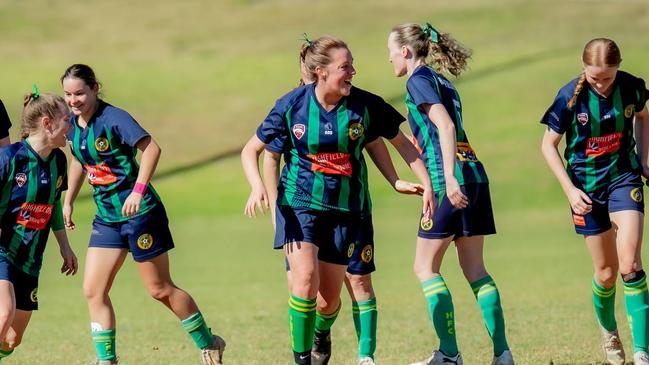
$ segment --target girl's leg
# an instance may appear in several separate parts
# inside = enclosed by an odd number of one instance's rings
[[[24,333],[32,315],[32,311],[16,310],[13,322],[3,342],[1,351],[5,352],[6,351],[12,352],[15,348],[19,346],[22,340]]]
[[[483,256],[484,236],[472,236],[470,237],[462,237],[456,240],[459,262],[465,277],[470,284],[481,310],[484,321],[489,334],[492,340],[493,346],[494,356],[499,357],[509,349],[506,338],[504,317],[500,299],[499,292],[493,279],[487,272],[485,268]]]
[[[96,350],[98,361],[114,362],[116,358],[115,335],[115,315],[109,295],[113,282],[127,255],[127,249],[118,249],[95,247],[88,247],[84,275],[83,290],[88,304],[91,322],[92,335]]]
[[[376,349],[376,333],[378,312],[371,278],[371,274],[361,275],[346,273],[345,284],[352,300],[352,311],[354,323],[359,344],[359,358],[367,357],[374,358],[374,354]]]
[[[338,316],[341,304],[340,295],[347,265],[335,264],[319,261],[318,268],[320,278],[318,295],[317,296],[317,307],[314,332],[314,344],[312,354],[312,364],[316,365],[327,364],[331,355],[331,346],[330,329]]]
[[[0,349],[0,359],[8,356],[13,352],[13,348],[10,348],[6,341],[16,314],[16,302],[13,284],[7,280],[0,280],[0,340],[2,343]]]

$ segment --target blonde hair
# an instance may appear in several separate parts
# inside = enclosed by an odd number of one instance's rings
[[[304,63],[305,68],[311,79],[317,80],[316,67],[326,67],[331,61],[331,57],[330,53],[334,49],[342,48],[349,49],[346,43],[340,39],[330,36],[323,36],[313,40],[305,39],[305,41],[302,45],[300,51],[300,61]]]
[[[440,72],[449,73],[455,76],[459,76],[467,67],[467,60],[472,56],[472,51],[453,38],[450,34],[439,32],[427,23],[423,26],[415,23],[405,23],[394,27],[391,32],[395,35],[394,39],[399,46],[406,46],[411,48],[416,58],[422,58],[427,64],[431,65]]]
[[[585,45],[582,55],[582,60],[585,66],[618,67],[622,60],[619,48],[613,40],[605,38],[594,38]],[[583,87],[586,77],[585,72],[582,71],[576,84],[573,94],[567,105],[570,109],[575,105],[577,98]]]
[[[29,93],[24,95],[23,109],[21,119],[21,138],[24,139],[30,136],[30,133],[40,130],[40,118],[46,116],[53,119],[61,116],[67,112],[67,106],[63,98],[60,96],[47,93],[42,94],[36,93]]]

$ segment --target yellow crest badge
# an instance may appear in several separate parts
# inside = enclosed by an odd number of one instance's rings
[[[38,297],[37,295],[38,291],[38,288],[35,288],[31,291],[30,296],[30,300],[35,303],[39,302],[38,301]]]
[[[634,112],[635,112],[635,105],[631,104],[630,104],[626,106],[624,110],[624,114],[625,118],[630,118],[632,117]]]
[[[360,123],[354,123],[349,127],[348,134],[351,140],[356,140],[362,136],[364,132],[364,126]]]
[[[56,184],[56,188],[59,189],[62,185],[63,180],[62,176],[59,176],[57,179]]]
[[[153,245],[153,238],[150,234],[146,233],[141,235],[140,235],[137,240],[137,244],[140,249],[146,250],[152,247]]]
[[[429,231],[430,230],[433,228],[433,221],[431,218],[423,217],[422,216],[420,223],[421,228],[425,231]]]
[[[348,248],[347,254],[348,258],[351,258],[355,249],[355,244],[353,243],[351,243]]]
[[[108,141],[105,137],[100,137],[95,140],[95,146],[96,150],[100,152],[104,152],[107,151],[110,145]]]
[[[638,203],[642,202],[643,200],[643,192],[641,187],[639,187],[632,189],[630,192],[630,196],[632,200]]]
[[[361,253],[361,258],[364,263],[370,263],[373,257],[373,249],[372,245],[367,244],[363,249]]]

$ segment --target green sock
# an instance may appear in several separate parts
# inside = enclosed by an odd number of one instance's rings
[[[359,358],[365,357],[369,357],[373,359],[376,348],[376,341],[377,319],[378,314],[376,302],[376,298],[372,298],[366,301],[357,302],[353,301],[352,304],[352,312],[357,336],[359,343]]]
[[[615,284],[610,288],[605,288],[598,284],[593,277],[592,284],[592,297],[595,311],[599,324],[607,331],[611,332],[617,329],[617,325],[615,317],[615,297],[616,289]]]
[[[293,351],[299,353],[310,352],[313,345],[313,341],[316,315],[316,299],[304,299],[291,295],[288,302],[289,312],[289,324]]]
[[[95,345],[96,352],[98,360],[112,360],[116,358],[116,344],[115,346],[116,330],[114,329],[108,329],[110,330],[92,331],[92,339]]]
[[[625,282],[624,286],[626,311],[633,338],[634,348],[634,352],[642,351],[649,352],[648,342],[649,338],[648,334],[649,326],[648,316],[649,314],[649,294],[647,290],[646,276],[643,274],[641,278],[633,282]]]
[[[488,275],[470,284],[481,310],[485,325],[492,340],[494,355],[499,357],[505,350],[509,350],[505,333],[505,322],[499,294],[497,287],[491,276]]]
[[[212,344],[212,334],[210,329],[207,325],[201,313],[197,312],[192,315],[186,319],[181,321],[182,326],[189,334],[196,345],[200,349],[205,349],[209,348]]]
[[[453,356],[457,355],[458,351],[455,331],[454,314],[454,309],[450,292],[446,286],[444,280],[441,276],[437,276],[421,282],[422,288],[426,299],[428,303],[429,313],[436,332],[440,340],[439,350],[448,356]]]
[[[337,318],[339,312],[343,302],[339,302],[338,308],[332,313],[328,314],[324,314],[316,310],[315,325],[315,331],[320,332],[325,332],[329,331]]]
[[[0,349],[0,360],[9,356],[13,353],[14,350],[13,349],[9,350],[6,350]]]

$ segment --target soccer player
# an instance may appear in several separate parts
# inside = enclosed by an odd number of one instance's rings
[[[641,263],[641,248],[643,229],[644,201],[642,176],[649,177],[647,158],[649,147],[649,114],[645,105],[648,97],[644,80],[618,69],[622,59],[618,46],[611,39],[597,38],[587,43],[582,53],[583,71],[579,76],[560,89],[554,101],[540,121],[547,125],[542,144],[542,153],[568,199],[576,232],[583,235],[593,263],[592,297],[603,340],[603,349],[610,364],[624,364],[625,354],[618,334],[614,311],[617,272],[621,273],[624,286],[624,298],[634,344],[634,365],[649,365],[649,296],[647,292],[646,276]],[[568,164],[565,168],[557,147],[565,133],[566,139],[565,158]]]
[[[379,97],[357,88],[352,88],[351,81],[355,73],[352,56],[346,44],[337,38],[325,36],[305,43],[301,51],[307,71],[316,82],[295,89],[278,100],[275,106],[258,129],[255,137],[265,146],[278,139],[286,138],[286,163],[279,182],[275,224],[276,224],[275,249],[283,249],[290,265],[292,282],[289,303],[289,319],[295,364],[311,364],[311,352],[316,322],[316,307],[323,314],[335,313],[339,308],[342,283],[351,253],[350,244],[358,237],[362,208],[368,197],[364,192],[367,178],[362,152],[365,145],[380,137],[388,138],[397,148],[424,185],[424,211],[431,209],[432,199],[429,179],[415,149],[398,129],[403,117]],[[251,216],[255,208],[262,209],[269,206],[267,193],[258,170],[258,149],[246,147],[241,153],[244,170],[253,190],[246,206],[246,213]]]
[[[116,275],[130,250],[146,289],[151,296],[166,306],[180,319],[183,326],[201,352],[203,364],[221,364],[225,342],[219,337],[212,334],[196,304],[189,294],[175,285],[170,276],[168,251],[174,247],[164,206],[154,188],[149,184],[160,155],[160,148],[150,135],[126,112],[98,98],[100,87],[93,70],[87,65],[75,64],[68,67],[61,78],[65,99],[72,112],[72,129],[68,136],[74,158],[69,169],[70,182],[69,191],[65,198],[63,211],[66,228],[74,229],[72,218],[73,205],[85,174],[93,188],[93,195],[97,208],[87,254],[83,285],[90,312],[92,338],[95,344],[98,364],[116,364],[115,335],[115,315],[109,293]],[[138,149],[143,153],[139,166],[135,156]]]
[[[4,105],[0,99],[0,148],[9,145],[10,143],[9,131],[11,127],[10,119]]]
[[[66,145],[66,134],[70,128],[68,110],[63,98],[49,94],[40,94],[36,91],[26,95],[22,115],[22,141],[0,149],[0,360],[11,355],[15,348],[20,344],[33,311],[38,309],[38,279],[45,247],[51,227],[58,243],[63,262],[61,273],[74,276],[78,266],[76,256],[71,248],[64,228],[60,198],[67,186],[65,153],[59,148]]]
[[[443,257],[452,240],[455,242],[461,268],[474,293],[493,344],[493,365],[515,364],[505,336],[505,325],[499,292],[494,281],[485,268],[483,257],[484,235],[495,234],[495,229],[486,171],[469,143],[464,127],[460,98],[456,89],[442,73],[449,73],[457,77],[464,69],[471,52],[446,33],[439,32],[429,24],[421,25],[410,23],[394,27],[388,37],[389,60],[392,64],[397,77],[408,75],[406,100],[410,125],[429,172],[435,193],[436,205],[432,216],[422,215],[419,226],[414,271],[420,281],[428,306],[430,317],[440,341],[439,349],[433,351],[429,358],[416,364],[428,365],[445,364],[462,364],[462,358],[457,347],[452,297],[440,272]],[[432,64],[426,63],[429,56]]]

